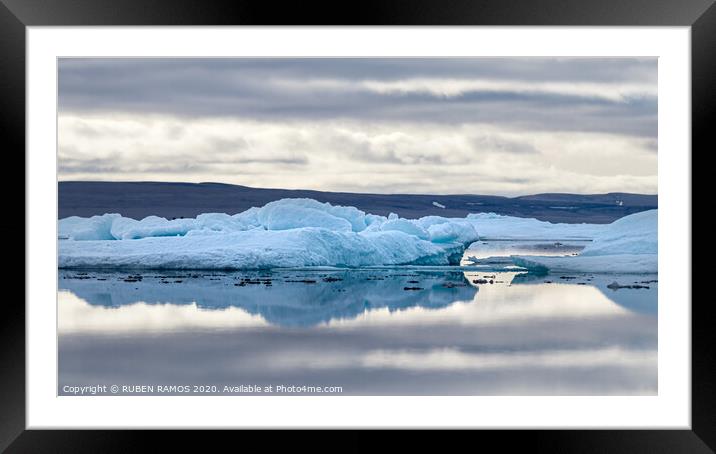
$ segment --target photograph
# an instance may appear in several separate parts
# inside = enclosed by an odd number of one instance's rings
[[[57,57],[57,396],[658,396],[658,181],[658,56],[391,57]]]

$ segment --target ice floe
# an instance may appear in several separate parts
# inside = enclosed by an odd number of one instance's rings
[[[350,267],[384,265],[457,265],[466,246],[477,240],[478,233],[470,222],[433,216],[428,219],[409,220],[393,215],[386,217],[367,214],[353,207],[335,206],[309,199],[283,199],[232,216],[218,213],[203,214],[194,219],[166,219],[153,216],[138,220],[111,214],[89,218],[67,218],[59,221],[60,242],[59,249],[59,267],[64,268],[79,268],[249,269],[308,266],[335,266]]]
[[[550,240],[581,239],[593,239],[605,230],[606,224],[595,224],[581,223],[577,224],[553,223],[532,218],[525,218],[501,215],[493,213],[472,213],[465,218],[479,229],[481,239]]]
[[[168,219],[152,216],[137,221],[114,213],[87,218],[71,217],[59,220],[59,267],[66,268],[242,269],[330,266],[349,267],[410,265],[457,266],[466,247],[479,239],[595,239],[578,257],[513,257],[514,264],[534,270],[602,272],[656,272],[656,210],[629,216],[607,225],[589,224],[556,224],[537,220],[485,213],[471,214],[464,218],[429,216],[418,219],[405,219],[392,212],[388,217],[366,213],[354,207],[336,206],[310,199],[282,199],[237,214],[207,213],[188,219]]]
[[[624,217],[608,225],[579,255],[559,257],[549,256],[521,256],[513,257],[514,263],[534,271],[553,272],[634,273],[658,273],[658,210],[649,210]]]

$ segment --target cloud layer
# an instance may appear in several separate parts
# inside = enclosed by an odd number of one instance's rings
[[[61,179],[108,180],[217,181],[255,186],[348,191],[523,194],[549,191],[590,193],[616,191],[655,193],[657,168],[656,140],[657,110],[656,59],[534,59],[435,58],[431,59],[61,59],[59,65],[59,171]]]

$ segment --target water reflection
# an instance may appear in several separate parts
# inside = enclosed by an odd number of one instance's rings
[[[655,281],[655,276],[534,276],[523,273],[498,271],[444,272],[397,269],[383,270],[258,272],[254,273],[133,273],[59,272],[59,353],[60,395],[64,385],[111,383],[142,384],[180,384],[209,383],[221,386],[253,383],[343,387],[343,394],[398,395],[466,395],[554,395],[655,394],[657,390],[657,357],[656,302],[657,282],[648,283],[649,289],[608,289],[610,282]]]
[[[574,255],[579,253],[591,241],[587,240],[570,240],[558,241],[536,240],[523,240],[519,241],[511,240],[492,240],[490,241],[478,241],[472,244],[466,251],[464,255],[464,261],[468,263],[477,260],[483,260],[488,258],[501,257],[507,257],[511,255],[528,255],[557,256]]]
[[[234,273],[205,272],[127,273],[64,271],[59,272],[59,394],[65,385],[102,384],[178,385],[207,384],[222,386],[255,385],[342,386],[344,394],[395,395],[556,395],[655,394],[657,390],[657,276],[579,274],[538,275],[510,270],[509,254],[569,255],[580,251],[585,242],[495,241],[475,243],[465,254],[466,268],[395,268],[352,270],[294,270]]]
[[[92,326],[91,316],[98,321],[107,318],[106,323],[100,323],[102,330],[111,329],[111,323],[122,325],[124,329],[139,326],[143,329],[149,324],[159,329],[175,326],[178,322],[203,324],[211,322],[221,326],[245,325],[248,320],[286,327],[308,327],[337,320],[354,318],[366,312],[384,308],[390,313],[411,308],[438,309],[460,301],[471,301],[478,290],[476,286],[470,285],[463,272],[427,272],[397,269],[392,271],[381,270],[258,272],[228,273],[163,273],[129,274],[61,271],[59,277],[61,290],[69,291],[70,295],[60,295],[69,303],[60,305],[60,331],[77,330],[81,323],[89,330]],[[82,308],[81,300],[89,305],[118,309],[113,311]],[[207,315],[210,311],[226,314],[221,316]],[[177,305],[187,305],[192,308],[178,308]]]

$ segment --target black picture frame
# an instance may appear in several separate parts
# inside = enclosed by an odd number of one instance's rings
[[[351,4],[311,2],[263,2],[253,1],[215,2],[196,0],[0,0],[0,127],[5,158],[25,156],[25,62],[26,26],[222,25],[446,25],[654,26],[691,26],[692,102],[692,150],[683,150],[693,156],[693,150],[714,150],[711,118],[716,111],[716,7],[713,0],[591,0],[523,0],[519,1],[415,0],[409,2],[371,0]],[[613,430],[481,431],[478,444],[486,446],[499,439],[501,449],[518,447],[556,452],[714,452],[716,448],[716,355],[713,345],[711,300],[705,297],[692,303],[692,430]],[[159,440],[159,432],[25,430],[25,305],[18,297],[5,299],[0,324],[0,452],[126,452],[149,448]],[[356,449],[370,449],[361,433],[342,434],[344,447]],[[170,435],[175,442],[206,447],[202,440],[183,432]],[[293,434],[283,438],[295,445],[301,443],[303,435]],[[422,434],[411,434],[409,438],[429,447]],[[6,194],[16,194],[18,182],[6,188]],[[5,227],[1,227],[4,234],[14,234]],[[25,246],[33,239],[25,237]],[[671,303],[689,304],[688,300]],[[24,160],[16,164],[25,168]]]

